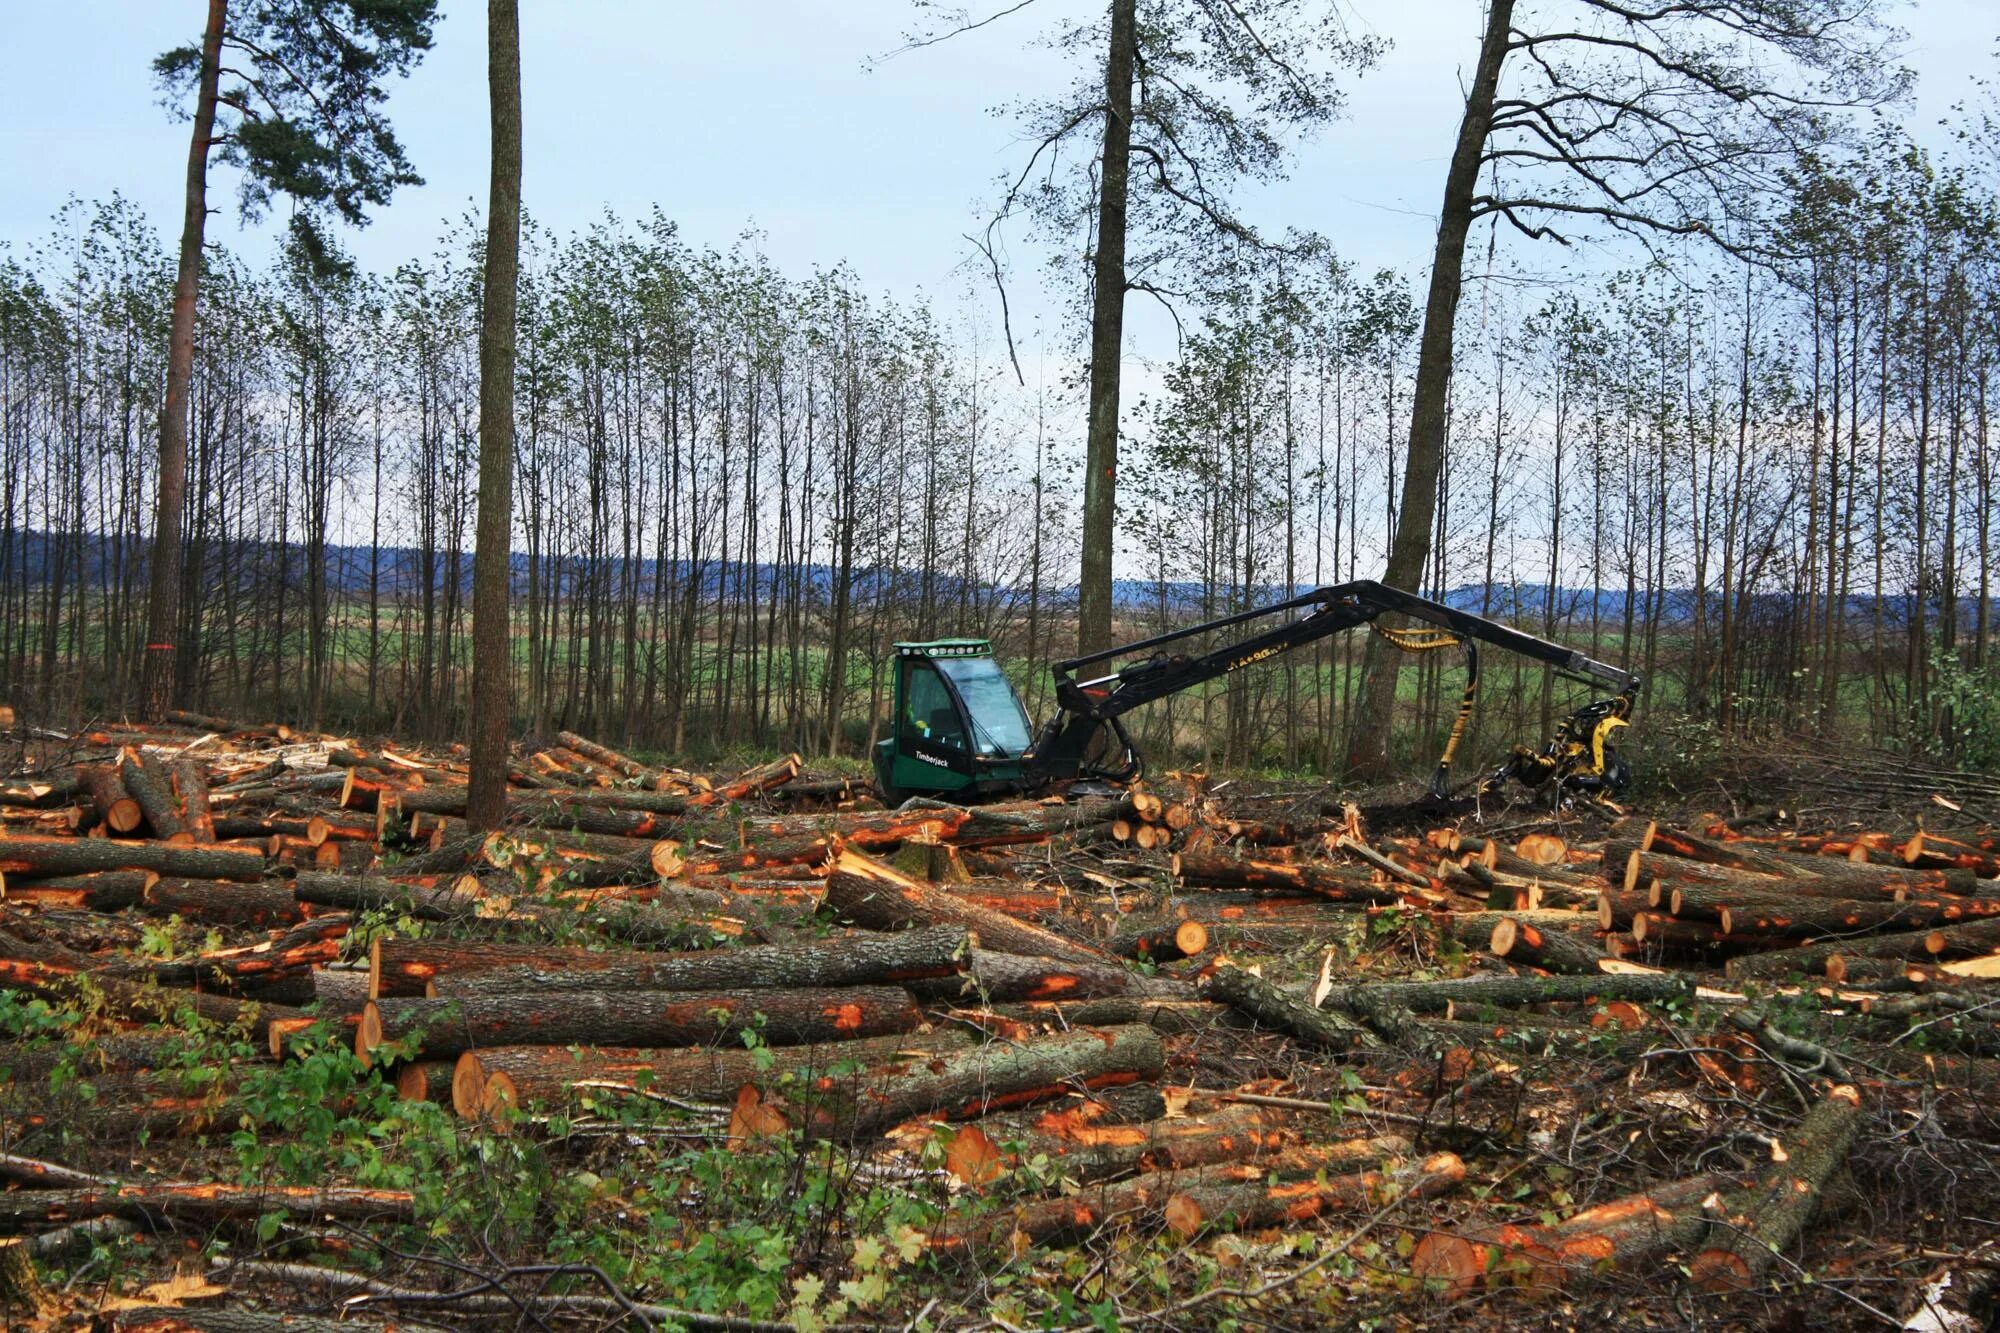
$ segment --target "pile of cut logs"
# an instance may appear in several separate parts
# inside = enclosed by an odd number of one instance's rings
[[[1721,1291],[1769,1282],[1896,1079],[1936,1076],[1898,1036],[1921,1024],[1971,1062],[2000,1055],[1990,981],[2000,977],[2000,839],[1798,831],[1772,813],[1677,830],[1628,816],[1579,839],[1579,820],[1476,833],[1470,822],[1397,834],[1323,792],[1251,796],[1179,774],[1117,795],[888,810],[856,779],[807,777],[793,755],[725,780],[642,762],[569,732],[518,756],[501,832],[467,828],[465,757],[176,715],[169,727],[23,738],[24,773],[0,783],[0,986],[62,998],[86,977],[122,1029],[97,1041],[93,1133],[169,1135],[236,1123],[235,1072],[189,1097],[162,1065],[179,1013],[246,1026],[264,1059],[283,1060],[315,1023],[331,1023],[402,1092],[503,1132],[525,1132],[627,1095],[716,1108],[717,1133],[741,1139],[792,1130],[907,1159],[940,1122],[955,1126],[946,1166],[969,1190],[983,1189],[1021,1157],[1057,1163],[1065,1188],[937,1226],[938,1251],[1003,1256],[1115,1225],[1161,1226],[1185,1236],[1393,1211],[1415,1240],[1408,1270],[1442,1289],[1565,1285],[1584,1273],[1652,1273],[1679,1255],[1698,1285]],[[1599,1091],[1726,1086],[1764,1117],[1737,1127],[1768,1148],[1762,1160],[1719,1148],[1695,1174],[1646,1177],[1557,1217],[1440,1197],[1510,1173],[1515,1151],[1478,1118],[1483,1098],[1529,1107],[1541,1153],[1595,1115],[1575,1078]],[[34,1169],[1,1157],[0,1234],[31,1235],[94,1211],[170,1223],[175,1210]],[[42,1045],[3,1048],[5,1153],[28,1153],[59,1109],[34,1091],[56,1057]],[[1813,1012],[1806,1033],[1772,1019],[1772,995]],[[1341,1097],[1340,1067],[1360,1072],[1367,1095]],[[1713,1029],[1699,1046],[1667,1035],[1692,1022]],[[408,1199],[383,1197],[380,1216],[407,1216]],[[1788,1105],[1759,1101],[1778,1082],[1795,1092]]]

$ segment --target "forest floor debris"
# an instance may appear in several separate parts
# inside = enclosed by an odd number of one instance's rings
[[[0,1305],[46,1327],[272,1329],[379,1323],[749,1329],[1604,1323],[1971,1329],[1990,1317],[2000,1258],[2000,840],[1979,818],[1983,779],[1894,765],[1851,812],[1491,809],[1442,819],[1309,786],[1278,791],[1172,773],[1126,791],[965,809],[917,801],[885,810],[865,782],[781,758],[726,776],[647,763],[567,732],[518,752],[505,830],[481,835],[464,825],[464,755],[182,714],[161,727],[11,734],[12,768],[0,788]]]

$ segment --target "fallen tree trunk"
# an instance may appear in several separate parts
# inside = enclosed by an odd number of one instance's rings
[[[99,821],[113,834],[132,834],[144,821],[144,813],[139,804],[126,789],[115,765],[103,764],[84,767],[78,770],[81,785],[88,794]]]
[[[445,921],[476,915],[485,896],[476,889],[477,880],[465,885],[457,876],[430,876],[414,882],[313,871],[300,871],[293,882],[295,896],[303,902],[358,911],[391,911],[430,921]]]
[[[200,761],[191,755],[182,754],[170,768],[175,796],[179,799],[186,824],[196,844],[213,844],[216,840],[209,788]]]
[[[1708,1223],[1700,1205],[1724,1183],[1721,1177],[1704,1175],[1672,1182],[1585,1209],[1554,1223],[1479,1223],[1451,1229],[1426,1231],[1411,1255],[1411,1274],[1428,1282],[1442,1282],[1449,1294],[1463,1294],[1482,1285],[1555,1290],[1577,1275],[1626,1268],[1690,1243]]]
[[[1249,858],[1225,852],[1213,851],[1184,851],[1172,858],[1172,870],[1184,884],[1292,890],[1335,901],[1384,905],[1400,904],[1402,896],[1395,888],[1376,882],[1372,872],[1355,867],[1303,864]]]
[[[1493,927],[1488,947],[1495,956],[1558,973],[1587,976],[1598,975],[1608,954],[1594,942],[1570,930],[1550,929],[1512,917],[1504,917]]]
[[[1450,1009],[1488,1005],[1507,1007],[1561,1001],[1610,1000],[1650,1003],[1692,999],[1696,978],[1686,973],[1650,973],[1629,975],[1476,977],[1432,982],[1379,982],[1341,988],[1334,994],[1358,992],[1423,1013],[1440,1013]]]
[[[104,871],[34,880],[9,882],[0,888],[0,900],[49,907],[60,907],[97,912],[114,912],[139,905],[146,888],[160,878],[154,871]]]
[[[1175,998],[1187,995],[1186,983],[1138,977],[1117,962],[1086,962],[1073,959],[1018,955],[975,947],[970,951],[968,972],[962,977],[913,983],[912,990],[925,998],[955,1001],[974,994],[987,1003],[1096,998],[1140,992]]]
[[[996,1041],[949,1053],[907,1060],[874,1068],[853,1087],[827,1090],[817,1104],[804,1109],[806,1128],[824,1137],[872,1137],[914,1116],[965,1119],[1067,1095],[1081,1088],[1103,1088],[1156,1080],[1162,1071],[1164,1056],[1159,1037],[1151,1028],[1127,1026],[1100,1029],[1081,1028],[1023,1043]]]
[[[886,986],[822,990],[563,992],[548,994],[475,995],[457,998],[391,998],[368,1002],[356,1033],[356,1053],[366,1062],[383,1042],[415,1041],[412,1057],[443,1060],[477,1047],[530,1043],[636,1046],[688,1046],[739,1041],[747,1032],[776,1047],[909,1031],[921,1022],[921,1013],[903,990]]]
[[[1156,962],[1166,962],[1199,956],[1207,950],[1209,940],[1207,928],[1196,920],[1180,919],[1172,921],[1136,923],[1114,931],[1106,942],[1107,951],[1122,957]]]
[[[352,1222],[414,1220],[414,1203],[410,1193],[392,1190],[277,1186],[248,1187],[206,1182],[132,1184],[100,1189],[0,1191],[0,1233],[15,1234],[30,1226],[58,1225],[89,1218],[113,1215],[142,1220],[187,1220],[208,1223],[229,1220],[249,1220],[281,1209],[301,1219],[333,1219]]]
[[[824,902],[844,920],[874,930],[896,930],[918,925],[954,925],[972,932],[981,947],[1001,952],[1097,963],[1109,961],[1105,953],[1055,933],[962,900],[943,888],[923,883],[858,853],[842,850],[827,883]]]
[[[950,839],[972,816],[972,811],[956,807],[948,809],[919,808],[905,811],[785,815],[744,819],[738,827],[739,839],[744,848],[753,848],[764,842],[796,838],[837,838],[845,845],[866,850],[893,847],[908,840],[920,838]]]
[[[1285,993],[1261,977],[1234,966],[1221,966],[1200,982],[1199,993],[1204,1000],[1228,1005],[1266,1027],[1325,1050],[1346,1052],[1382,1046],[1367,1027],[1341,1014],[1316,1008]]]
[[[1801,1235],[1813,1217],[1826,1184],[1843,1165],[1864,1118],[1860,1095],[1852,1085],[1833,1087],[1784,1143],[1785,1157],[1768,1171],[1759,1187],[1727,1208],[1726,1224],[1711,1227],[1707,1245],[1695,1255],[1688,1268],[1693,1281],[1710,1291],[1745,1290],[1757,1284]]]
[[[1399,1198],[1429,1198],[1455,1187],[1465,1176],[1464,1164],[1452,1154],[1437,1154],[1420,1163],[1290,1184],[1267,1184],[1267,1167],[1257,1162],[1229,1163],[1182,1171],[1161,1171],[1057,1199],[1039,1201],[995,1218],[983,1218],[933,1237],[931,1247],[944,1252],[1005,1253],[1017,1246],[1053,1244],[1082,1238],[1113,1222],[1167,1227],[1185,1238],[1210,1229],[1246,1230],[1305,1221],[1329,1212],[1375,1209]]]
[[[163,875],[205,879],[256,880],[264,877],[265,859],[252,853],[218,847],[177,846],[155,841],[9,836],[0,839],[0,874],[33,878],[74,875],[107,870],[151,870]]]
[[[940,926],[876,935],[673,954],[607,953],[565,948],[486,967],[456,966],[431,962],[428,993],[444,997],[536,992],[667,990],[741,990],[909,983],[962,976],[972,955],[967,932],[960,927]],[[415,940],[394,951],[405,966],[439,958]],[[378,950],[371,961],[371,988],[381,993],[376,978],[381,975]]]
[[[538,1104],[560,1109],[597,1084],[599,1090],[639,1089],[701,1102],[729,1103],[746,1083],[814,1088],[861,1076],[852,1072],[903,1059],[925,1058],[971,1048],[976,1038],[964,1031],[946,1030],[934,1033],[864,1038],[834,1043],[773,1048],[762,1052],[727,1046],[686,1049],[660,1049],[531,1045],[482,1048],[465,1052],[455,1061],[450,1100],[457,1114],[466,1119],[502,1119],[506,1111]]]
[[[185,845],[194,841],[177,809],[169,779],[159,761],[148,752],[126,748],[120,760],[120,775],[126,788],[139,804],[154,838],[166,842]]]
[[[143,891],[142,904],[152,913],[174,915],[203,923],[267,928],[290,926],[303,921],[309,912],[293,890],[282,885],[173,877],[159,879]]]

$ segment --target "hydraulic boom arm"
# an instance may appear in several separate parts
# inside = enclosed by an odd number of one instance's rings
[[[1035,766],[1050,778],[1087,775],[1127,781],[1139,773],[1142,759],[1119,719],[1131,709],[1394,613],[1430,624],[1446,635],[1415,644],[1398,639],[1399,646],[1437,647],[1463,641],[1468,655],[1468,685],[1458,721],[1433,786],[1440,794],[1448,779],[1450,759],[1476,696],[1478,673],[1477,643],[1484,642],[1550,665],[1565,675],[1616,691],[1606,706],[1622,701],[1624,712],[1642,682],[1629,672],[1536,636],[1372,580],[1327,586],[1282,602],[1097,653],[1058,662],[1053,667],[1058,712],[1044,727],[1033,751]],[[1203,634],[1280,617],[1280,622],[1197,656],[1172,653],[1168,646]],[[1109,764],[1088,757],[1100,732],[1108,727],[1120,750]],[[1148,656],[1100,675],[1077,678],[1080,671],[1142,652]]]

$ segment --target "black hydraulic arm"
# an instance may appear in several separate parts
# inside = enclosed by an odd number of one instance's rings
[[[1100,652],[1057,662],[1053,668],[1059,713],[1046,726],[1035,750],[1041,766],[1058,776],[1081,764],[1083,751],[1101,725],[1109,723],[1127,751],[1130,772],[1137,772],[1137,756],[1118,719],[1129,710],[1393,613],[1429,623],[1462,639],[1482,641],[1548,664],[1565,673],[1628,695],[1638,689],[1639,679],[1623,669],[1527,633],[1370,579],[1324,587],[1266,606]],[[1194,657],[1166,652],[1171,644],[1223,629],[1302,611],[1282,622]],[[1078,678],[1081,670],[1142,652],[1149,656],[1099,676]]]

